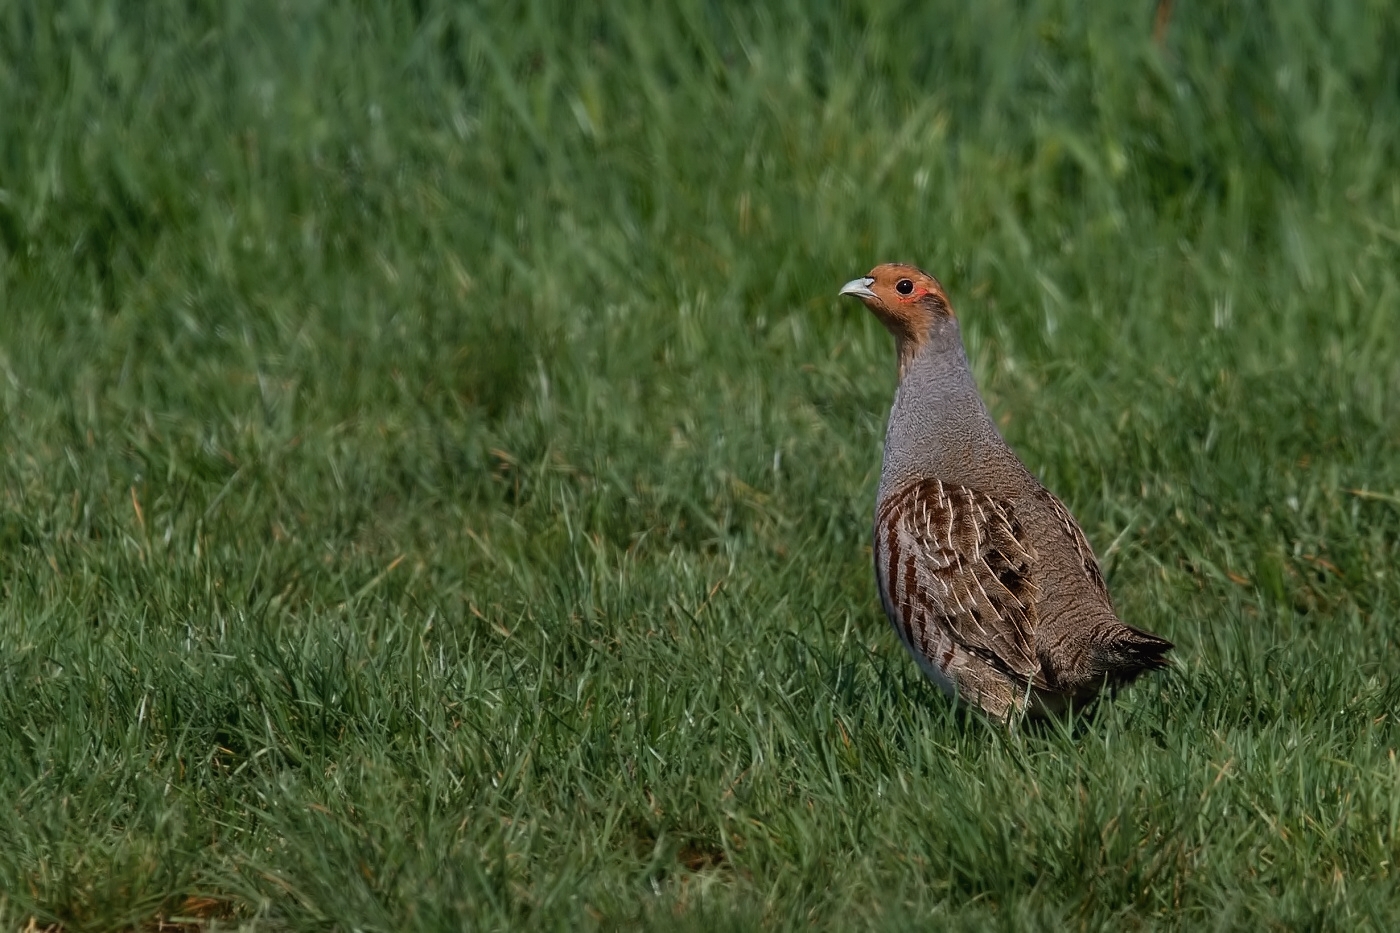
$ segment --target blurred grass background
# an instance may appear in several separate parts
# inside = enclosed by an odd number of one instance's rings
[[[1063,2],[545,3],[10,0],[0,16],[0,925],[71,930],[239,927],[250,929],[1394,929],[1400,922],[1400,684],[1394,675],[1400,614],[1400,11],[1388,1],[1178,2],[1154,43],[1154,5]],[[868,525],[894,366],[889,336],[835,289],[882,260],[914,261],[942,277],[959,311],[977,376],[1010,442],[1076,513],[1103,559],[1122,616],[1177,641],[1177,667],[1105,704],[1091,721],[1007,734],[952,709],[907,660],[880,613],[869,568]]]

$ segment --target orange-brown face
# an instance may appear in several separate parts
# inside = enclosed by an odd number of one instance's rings
[[[952,317],[952,310],[943,289],[936,279],[913,266],[895,263],[878,265],[866,276],[847,283],[840,291],[840,295],[851,295],[860,299],[897,339],[921,342],[938,317]]]

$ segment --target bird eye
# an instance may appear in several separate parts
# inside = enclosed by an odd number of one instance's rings
[[[913,290],[913,282],[909,279],[905,278],[898,281],[895,287],[897,292],[902,295],[909,295]]]

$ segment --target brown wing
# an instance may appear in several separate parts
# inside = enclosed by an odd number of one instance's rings
[[[984,660],[1022,678],[1039,680],[1040,665],[1034,650],[1036,587],[1031,574],[1037,555],[1010,505],[968,487],[932,480],[913,483],[888,498],[877,512],[874,547],[878,580],[887,612],[913,647],[931,660],[941,632]]]
[[[1111,606],[1111,599],[1099,565],[1092,548],[1080,527],[1066,506],[1055,496],[1047,490],[1042,490],[1043,495],[1071,540],[1076,550],[1084,572],[1091,584],[1107,603]]]

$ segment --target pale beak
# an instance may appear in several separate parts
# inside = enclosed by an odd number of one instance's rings
[[[862,277],[846,283],[840,290],[839,295],[850,295],[863,300],[876,300],[877,296],[869,287],[876,281],[871,277]]]

